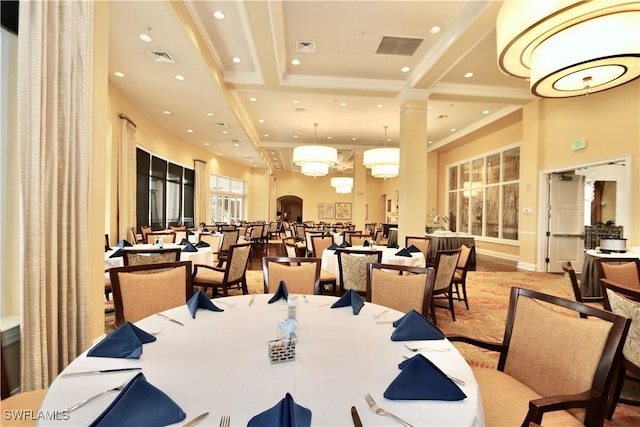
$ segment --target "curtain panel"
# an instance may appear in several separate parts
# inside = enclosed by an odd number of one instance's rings
[[[23,239],[21,249],[22,266],[21,355],[22,364],[21,385],[23,391],[47,387],[60,371],[89,345],[89,249],[86,237],[89,233],[88,218],[89,165],[91,145],[93,42],[93,5],[91,1],[27,1],[20,4],[18,51],[18,120],[19,132],[21,211]]]
[[[209,182],[206,175],[206,162],[205,161],[194,159],[195,180],[194,214],[194,227],[198,227],[199,224],[203,222],[207,224],[211,223],[208,217],[209,191]]]
[[[117,204],[118,240],[127,239],[130,227],[136,227],[137,222],[136,215],[136,124],[124,114],[119,114],[119,134],[117,172],[118,176],[117,181]]]

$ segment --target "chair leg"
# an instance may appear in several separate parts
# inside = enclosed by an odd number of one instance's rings
[[[469,310],[469,306],[467,297],[466,288],[466,280],[463,280],[461,284],[462,288],[463,296],[465,304],[467,310]]]
[[[611,420],[615,411],[617,405],[620,399],[620,396],[623,386],[626,369],[621,362],[616,375],[614,375],[612,386],[610,390],[611,395],[608,400],[609,400],[609,409],[606,418],[607,420]]]
[[[430,304],[430,309],[431,313],[432,323],[435,325],[437,325],[437,323],[435,311],[435,304],[433,300],[432,300]]]
[[[243,277],[242,282],[242,289],[243,295],[247,295],[249,292],[248,293],[248,288],[246,280],[246,277]]]
[[[449,308],[452,316],[452,320],[455,321],[456,321],[454,309],[453,298],[452,291],[451,293],[452,288],[451,287],[448,294],[449,304]]]

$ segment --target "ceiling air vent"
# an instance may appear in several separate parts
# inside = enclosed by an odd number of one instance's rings
[[[155,62],[164,63],[173,63],[175,62],[171,55],[166,51],[158,51],[148,50],[146,52],[151,59]]]
[[[297,41],[296,46],[296,51],[302,53],[314,53],[315,49],[315,42],[311,41]]]
[[[416,51],[424,39],[398,37],[384,36],[383,37],[376,51],[376,54],[407,56],[412,56]]]
[[[217,127],[222,128],[226,128],[229,126],[224,122],[218,122],[214,125]]]

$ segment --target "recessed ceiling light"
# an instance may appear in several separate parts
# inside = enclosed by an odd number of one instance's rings
[[[171,112],[167,110],[165,110],[164,109],[163,114],[167,115],[171,115]]]
[[[210,112],[205,114],[209,117],[213,117],[214,115],[215,114]]]
[[[217,10],[213,13],[214,18],[221,20],[225,18],[225,16],[224,12]]]
[[[490,111],[488,110],[484,110],[483,109],[482,114],[486,114],[485,115],[490,113]]]
[[[454,128],[451,128],[450,131],[452,132],[454,132],[458,129]]]
[[[327,139],[330,140],[332,139],[332,136],[328,136]]]
[[[217,153],[218,156],[223,156],[223,153]]]
[[[204,146],[205,145],[206,146],[210,146],[211,144],[209,142],[205,142]]]
[[[258,122],[260,123],[264,123],[264,120],[263,119],[259,119]]]
[[[118,72],[114,72],[114,75],[118,77],[124,77],[124,74],[122,72],[116,71]]]
[[[238,57],[233,57],[232,60],[234,63],[240,63],[241,61],[242,60]]]
[[[143,34],[145,33],[141,34],[140,33],[139,37],[142,41],[149,42],[153,41],[152,40],[151,37],[147,34]]]
[[[346,102],[342,102],[341,101],[340,106],[347,106],[347,103]]]
[[[193,133],[194,131],[191,129],[187,129],[188,134],[189,133]]]
[[[297,100],[293,100],[294,105],[295,104],[299,104],[299,101]]]
[[[401,72],[406,73],[410,71],[410,67],[406,66],[402,68],[401,71]]]
[[[293,59],[291,62],[291,64],[296,66],[299,65],[300,65],[300,60],[296,59]]]
[[[429,139],[428,144],[432,144],[433,142],[434,141],[430,140]]]
[[[229,133],[227,130],[223,130],[222,133],[222,134],[226,134],[225,135]]]
[[[381,108],[384,106],[382,104],[378,104],[377,103],[376,108]]]
[[[271,135],[268,134],[264,134],[264,137],[268,137]]]
[[[439,33],[441,29],[437,26],[433,26],[430,30],[430,31],[431,34],[435,34]]]
[[[250,157],[248,154],[244,154],[243,157],[247,158],[251,158]]]
[[[253,97],[252,96],[249,100],[252,102],[256,102],[257,100],[257,98]]]
[[[472,72],[468,72],[464,74],[465,79],[466,78],[470,78],[474,76],[474,73]]]
[[[180,75],[176,75],[175,77],[176,79],[181,81],[185,80],[184,76]]]
[[[352,140],[355,141],[357,140],[357,137],[352,137]]]
[[[295,135],[292,137],[297,138],[298,138],[298,135]]]

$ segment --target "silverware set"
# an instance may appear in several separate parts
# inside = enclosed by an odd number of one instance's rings
[[[427,347],[414,348],[410,347],[405,344],[403,344],[406,348],[408,350],[412,352],[427,351],[444,352],[448,352],[451,350],[446,348],[442,349]]]
[[[379,415],[387,415],[392,417],[402,424],[407,427],[413,427],[412,425],[390,412],[386,411],[377,404],[373,399],[370,394],[366,394],[365,399],[369,406],[373,412]]]
[[[130,381],[128,380],[122,384],[116,387],[111,388],[104,391],[88,398],[70,407],[65,412],[70,413],[74,411],[88,403],[93,401],[103,396],[112,392],[121,391],[127,384]]]
[[[224,416],[222,416],[219,425],[219,427],[230,427],[230,416],[228,415]]]

